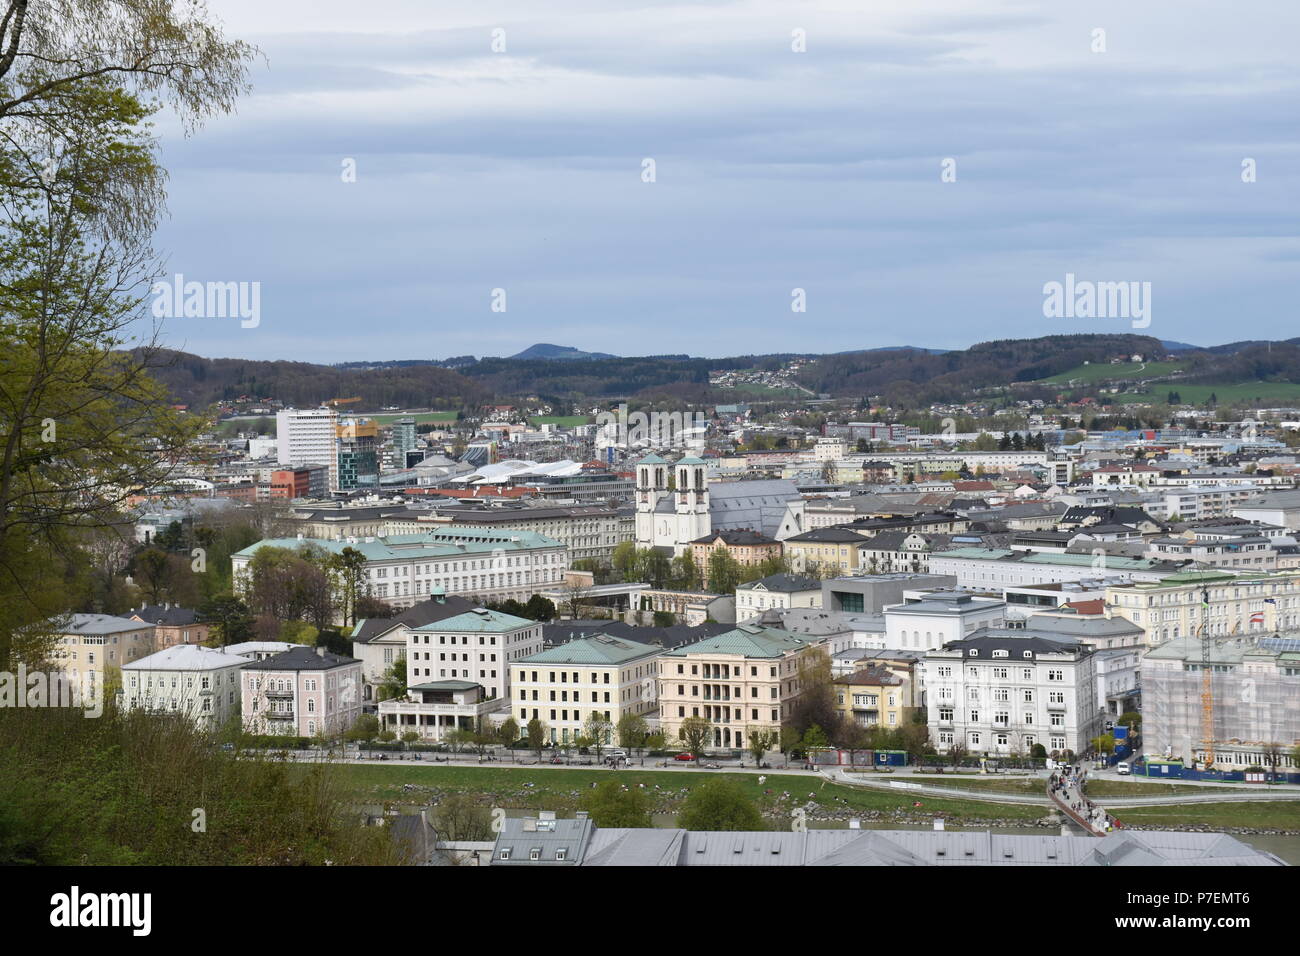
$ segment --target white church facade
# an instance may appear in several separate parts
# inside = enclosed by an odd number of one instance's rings
[[[693,455],[672,462],[652,453],[636,464],[636,544],[640,548],[656,547],[677,556],[687,551],[691,543],[721,530],[750,529],[777,540],[783,540],[804,531],[804,501],[793,482],[782,480],[708,482],[706,462]]]

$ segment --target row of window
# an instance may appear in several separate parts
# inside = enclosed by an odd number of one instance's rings
[[[991,744],[997,748],[1008,749],[1010,745],[1010,735],[1005,733],[994,733],[989,735]],[[970,732],[967,736],[968,746],[972,749],[982,749],[984,745],[984,736],[982,732]],[[1066,749],[1067,739],[1063,736],[1050,736],[1048,746],[1049,751],[1058,751]],[[940,747],[945,749],[954,743],[954,732],[939,732],[938,741]],[[1032,748],[1038,741],[1035,735],[1022,735],[1022,745],[1025,750]]]

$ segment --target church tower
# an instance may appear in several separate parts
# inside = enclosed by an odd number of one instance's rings
[[[654,519],[656,507],[659,501],[668,491],[668,474],[669,462],[653,453],[636,463],[636,544],[640,549],[654,546]]]
[[[679,460],[674,467],[676,472],[674,500],[677,526],[674,552],[679,555],[685,551],[690,542],[709,534],[712,529],[705,461],[693,456],[688,456]]]

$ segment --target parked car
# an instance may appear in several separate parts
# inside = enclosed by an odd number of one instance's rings
[[[1130,775],[1131,771],[1130,765],[1126,762],[1121,762],[1116,765],[1116,772],[1120,775]]]
[[[686,752],[675,754],[674,759],[680,761],[691,761],[696,759],[694,755]]]

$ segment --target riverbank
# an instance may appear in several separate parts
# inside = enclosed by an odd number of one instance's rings
[[[395,805],[425,805],[452,793],[473,795],[483,806],[568,812],[579,809],[584,796],[594,784],[614,776],[626,786],[644,788],[655,814],[675,814],[692,788],[718,775],[729,779],[757,804],[765,817],[774,822],[790,819],[795,809],[803,809],[809,822],[846,822],[850,819],[930,827],[935,816],[971,827],[1060,826],[1048,820],[1047,807],[1000,805],[975,800],[938,798],[859,789],[830,782],[814,774],[772,772],[765,774],[677,770],[627,770],[398,766],[334,765],[342,784],[354,800]]]
[[[765,818],[777,827],[790,820],[795,809],[802,809],[809,824],[846,825],[851,818],[867,823],[930,828],[936,816],[960,827],[1000,829],[1019,826],[1057,830],[1064,821],[1046,805],[997,803],[965,797],[950,798],[836,784],[814,774],[776,771],[764,774],[684,769],[662,770],[514,767],[342,764],[334,766],[351,800],[410,807],[432,804],[451,794],[469,794],[486,807],[574,812],[594,784],[615,775],[626,787],[643,787],[657,816],[674,817],[691,788],[714,776],[728,777],[756,802]],[[1300,802],[1230,803],[1226,802],[1125,808],[1115,812],[1124,825],[1139,829],[1210,830],[1239,834],[1300,835]],[[1169,784],[1137,784],[1139,788],[1156,787],[1177,787]],[[1003,785],[1012,781],[985,781]]]

